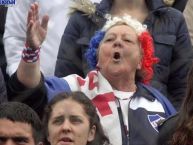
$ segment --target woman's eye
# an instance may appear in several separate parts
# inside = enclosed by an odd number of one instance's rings
[[[53,124],[59,125],[63,123],[64,122],[64,118],[58,117],[60,118],[57,118],[53,120]]]
[[[82,123],[82,119],[75,117],[71,117],[70,120],[72,123],[77,124]]]
[[[113,41],[113,38],[110,37],[105,39],[106,42],[110,42]]]
[[[112,39],[106,39],[106,42],[108,42],[112,41]]]
[[[13,139],[15,143],[16,142],[18,144],[22,144],[20,145],[24,144],[27,144],[29,141],[30,140],[26,137],[17,137]]]
[[[130,44],[131,40],[127,39],[123,40],[126,42],[129,42]]]
[[[4,143],[5,141],[6,143],[7,138],[5,137],[0,137],[0,144]]]

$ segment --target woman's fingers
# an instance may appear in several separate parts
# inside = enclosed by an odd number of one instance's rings
[[[49,18],[49,16],[48,15],[44,15],[42,19],[41,26],[43,29],[47,31],[48,24]]]
[[[28,22],[30,23],[27,24],[27,31],[26,36],[27,34],[26,39],[26,43],[32,48],[31,46],[33,45],[32,39],[33,35],[32,37],[33,33],[32,35],[33,32],[32,31],[33,27],[32,29],[33,25],[33,21],[32,20]]]
[[[48,24],[49,19],[48,15],[43,16],[42,21],[41,19],[41,23],[40,25],[39,14],[39,6],[37,2],[32,4],[31,3],[30,9],[28,13],[27,24],[27,40],[26,40],[28,44],[30,47],[35,49],[39,47],[44,40],[46,35]]]
[[[39,6],[37,2],[35,2],[34,5],[34,19],[38,21],[39,19]]]
[[[32,4],[31,4],[30,8],[31,16],[30,18],[32,19],[30,20],[37,21],[39,20],[39,7],[37,2],[36,2]]]
[[[28,24],[27,27],[29,32],[30,31],[32,30],[33,23],[35,23],[31,20]]]
[[[33,16],[31,8],[28,12],[27,21],[27,26],[29,23],[31,19],[32,21],[32,16],[33,18],[32,14]]]

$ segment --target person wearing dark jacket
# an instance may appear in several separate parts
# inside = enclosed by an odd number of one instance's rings
[[[193,103],[193,64],[192,67],[189,73],[188,78],[187,88],[186,97],[180,110],[178,114],[170,118],[163,123],[159,129],[160,131],[158,139],[158,145],[193,145]]]
[[[70,75],[64,78],[50,77],[45,79],[41,74],[39,60],[40,47],[46,37],[48,20],[48,16],[44,15],[40,24],[38,12],[38,4],[34,2],[31,6],[29,11],[27,25],[28,23],[26,46],[23,51],[21,61],[16,73],[12,78],[8,86],[8,91],[12,97],[10,100],[21,101],[30,105],[37,111],[41,112],[41,109],[58,93],[62,91],[81,91],[92,101],[96,108],[103,128],[112,145],[154,145],[158,134],[157,128],[159,121],[169,117],[171,115],[175,114],[175,110],[169,101],[157,90],[149,85],[149,83],[153,75],[153,65],[158,62],[158,58],[155,57],[153,43],[151,35],[147,31],[146,26],[141,24],[140,22],[128,15],[121,17],[114,17],[108,20],[102,30],[96,34],[91,41],[90,46],[86,54],[89,64],[96,70],[93,70],[88,73],[86,78],[83,78],[75,74]]]
[[[9,77],[8,76],[6,72],[6,68],[7,64],[6,60],[4,47],[3,40],[3,36],[5,27],[5,23],[7,11],[7,7],[6,7],[2,5],[0,5],[0,66],[2,70],[2,71],[5,81],[7,81]]]
[[[128,5],[118,0],[103,0],[98,4],[90,4],[88,0],[82,1],[77,0],[75,5],[71,7],[74,11],[71,16],[66,28],[62,37],[58,55],[56,65],[55,71],[55,75],[59,77],[63,77],[72,74],[77,74],[84,77],[90,69],[85,59],[84,54],[88,47],[89,40],[93,34],[103,26],[105,22],[110,16],[123,15],[127,13],[136,18],[143,23],[146,24],[149,31],[153,37],[154,41],[155,49],[155,55],[160,59],[159,63],[155,65],[154,70],[154,77],[150,84],[160,91],[166,96],[167,96],[176,108],[179,109],[180,106],[185,94],[186,84],[186,76],[193,58],[193,51],[191,47],[190,39],[185,21],[183,16],[181,12],[171,7],[166,6],[166,4],[161,0],[145,0],[125,1]],[[172,5],[174,1],[170,1],[172,3],[166,3]],[[121,5],[124,8],[120,8]]]
[[[188,1],[189,0],[175,0],[175,1],[172,6],[173,7],[181,11],[182,12],[183,12],[185,8]]]
[[[3,39],[2,41],[4,30],[5,21],[6,17],[7,7],[6,7],[2,5],[0,5],[0,19],[1,17],[0,26],[0,103],[7,101],[7,97],[6,86],[4,79],[8,79],[6,73],[6,60],[4,50]]]
[[[6,85],[5,84],[3,75],[1,69],[0,70],[0,103],[8,101],[7,100],[7,96]]]

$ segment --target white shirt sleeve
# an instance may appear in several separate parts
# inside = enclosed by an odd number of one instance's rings
[[[32,3],[36,1],[39,3],[40,8],[39,12],[40,18],[41,19],[43,15],[47,14],[49,16],[49,20],[47,34],[45,41],[43,42],[41,46],[40,61],[40,68],[44,75],[46,76],[50,75],[54,75],[55,66],[58,52],[61,39],[63,33],[69,18],[67,14],[68,14],[69,10],[69,6],[72,0],[17,0],[18,3],[14,6],[8,8],[7,16],[6,20],[4,37],[4,41],[5,53],[7,61],[7,72],[10,76],[11,75],[15,72],[21,59],[21,54],[25,44],[26,36],[26,30],[27,16],[30,5]]]
[[[8,8],[5,26],[4,39],[3,37],[5,53],[7,61],[7,72],[9,75],[13,74],[16,70],[20,61],[21,57],[21,53],[24,47],[26,35],[26,30],[27,12],[32,1],[28,0],[18,0],[16,5],[12,5],[14,6]]]

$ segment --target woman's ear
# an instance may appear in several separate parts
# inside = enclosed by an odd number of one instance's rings
[[[89,132],[88,137],[88,142],[90,142],[94,140],[95,138],[96,131],[96,127],[97,126],[93,125]]]

